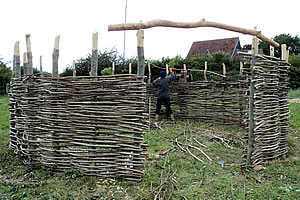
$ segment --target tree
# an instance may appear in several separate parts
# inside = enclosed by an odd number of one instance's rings
[[[12,72],[11,69],[6,66],[6,62],[5,64],[2,60],[2,58],[0,58],[0,94],[5,94],[6,90],[6,87],[8,83],[9,83],[12,76]]]
[[[113,49],[109,50],[105,50],[104,52],[99,51],[98,56],[98,75],[101,75],[101,71],[106,68],[111,67],[113,62],[115,63],[115,73],[123,73],[128,72],[128,61],[124,57],[119,54],[117,50],[113,48]],[[89,55],[85,58],[81,58],[75,61],[76,75],[79,76],[89,76],[89,74],[91,67],[91,54],[87,54]],[[64,70],[60,75],[61,76],[72,76],[73,74],[73,70],[71,66],[67,66]]]
[[[288,77],[289,83],[289,87],[293,89],[295,89],[300,88],[300,56],[291,55],[290,57],[289,55],[289,62],[291,65],[291,67],[289,71],[289,75]]]

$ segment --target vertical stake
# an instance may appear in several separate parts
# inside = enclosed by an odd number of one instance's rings
[[[257,38],[255,37],[253,38],[252,49],[252,57],[250,71],[251,69],[251,79],[249,91],[250,92],[249,103],[249,121],[248,140],[247,159],[247,166],[251,167],[252,165],[252,154],[254,150],[254,139],[255,141],[254,132],[254,102],[255,84],[254,79],[255,75],[254,70],[256,63],[256,55],[255,57],[256,52],[255,49],[257,49],[258,45]]]
[[[207,80],[207,75],[206,77],[207,71],[207,61],[205,61],[205,65],[204,74],[204,78],[206,82]]]
[[[243,63],[244,62],[240,61],[240,76],[244,75],[243,74]]]
[[[223,74],[226,78],[226,66],[223,62],[222,64],[223,68]]]
[[[281,60],[286,60],[287,51],[286,50],[286,44],[282,44],[281,47]]]
[[[115,62],[113,62],[112,65],[112,75],[116,74],[115,73]]]
[[[42,62],[42,54],[40,57],[40,77],[43,77],[43,73]]]
[[[149,61],[148,64],[148,75],[149,73],[148,80],[149,85],[151,82],[151,66]]]
[[[184,69],[184,82],[187,82],[187,73],[186,64],[183,65]]]
[[[273,57],[275,56],[274,51],[274,47],[270,45],[270,56],[274,56]]]
[[[129,63],[129,74],[132,74],[132,63]]]
[[[169,68],[167,63],[166,65],[166,75],[170,74],[169,73]]]
[[[137,46],[138,60],[137,71],[137,75],[142,76],[144,76],[145,69],[144,52],[144,30],[140,29],[139,31],[138,29],[137,36]]]
[[[32,59],[32,54],[31,47],[30,34],[26,34],[26,38],[27,54],[27,58],[28,64],[27,73],[29,74],[33,74],[33,70]]]
[[[93,33],[92,38],[92,50],[91,65],[91,69],[90,76],[97,76],[98,74],[98,32],[94,32],[96,33]]]
[[[75,61],[74,59],[72,65],[73,73],[73,77],[76,77],[76,68]]]
[[[59,50],[59,44],[60,36],[57,36],[55,39],[55,43],[52,56],[52,77],[59,77],[58,72],[58,66]]]
[[[23,57],[23,61],[24,71],[24,75],[28,75],[29,74],[28,71],[28,65],[27,52],[24,52]]]
[[[17,78],[21,77],[20,59],[19,41],[16,41],[14,48],[14,52],[13,67],[14,77]]]

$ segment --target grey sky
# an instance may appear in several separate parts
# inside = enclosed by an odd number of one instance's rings
[[[125,0],[30,0],[0,0],[1,9],[0,16],[1,21],[0,56],[6,61],[12,61],[15,41],[20,41],[21,61],[23,61],[22,55],[25,50],[25,34],[31,34],[31,38],[34,68],[39,66],[39,56],[43,55],[43,66],[46,71],[51,72],[52,54],[55,36],[60,35],[59,72],[62,72],[65,67],[72,64],[72,60],[84,57],[92,51],[92,32],[99,31],[99,50],[110,49],[114,47],[123,53],[123,31],[107,32],[108,24],[118,24],[124,22]],[[282,33],[289,33],[294,36],[300,33],[299,22],[299,16],[300,0],[254,0],[250,1],[234,0],[141,0],[128,0],[127,22],[136,22],[157,19],[192,22],[200,20],[204,18],[208,21],[212,21],[251,29],[255,26],[266,36],[270,38]],[[242,45],[251,43],[251,36],[213,28],[180,29],[170,28],[153,28],[145,30],[145,58],[151,58],[172,57],[177,55],[186,56],[193,41],[231,37],[239,36]],[[136,56],[136,31],[127,31],[126,38],[126,56]]]

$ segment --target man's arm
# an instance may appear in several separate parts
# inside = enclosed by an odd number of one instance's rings
[[[160,77],[158,78],[152,82],[152,84],[154,87],[158,87],[159,83],[159,81],[157,81],[161,78]]]

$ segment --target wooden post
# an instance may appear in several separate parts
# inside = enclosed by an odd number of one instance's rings
[[[115,73],[115,62],[113,62],[112,65],[112,75],[116,74]]]
[[[149,95],[148,109],[149,113],[148,112],[149,118],[149,122],[148,127],[150,133],[151,130],[151,102],[152,104],[151,99],[151,95]],[[151,66],[149,61],[148,63],[148,75],[149,73],[148,78],[148,84],[151,84]]]
[[[226,66],[223,62],[222,64],[223,68],[223,75],[226,76]]]
[[[72,65],[73,73],[73,77],[76,77],[76,68],[75,61],[74,59]]]
[[[138,29],[137,36],[137,46],[138,62],[137,71],[137,75],[142,76],[143,76],[145,71],[144,54],[144,30],[140,29],[139,31]]]
[[[169,72],[169,68],[167,63],[166,65],[166,76],[168,76]]]
[[[254,134],[254,98],[255,88],[255,84],[254,80],[255,76],[254,70],[256,62],[256,58],[255,56],[256,52],[255,49],[258,49],[258,43],[257,39],[254,38],[253,40],[252,47],[252,57],[250,71],[251,69],[251,79],[249,91],[250,92],[249,103],[249,121],[248,140],[247,159],[247,166],[251,167],[252,165],[252,154],[254,150],[254,143],[255,139]]]
[[[184,82],[187,82],[187,73],[186,64],[183,65],[184,69]]]
[[[23,57],[23,61],[24,71],[24,75],[28,75],[29,74],[28,71],[28,65],[27,52],[24,52]]]
[[[148,75],[149,73],[148,78],[148,82],[150,85],[151,81],[151,69],[150,62],[148,62]]]
[[[93,33],[92,40],[92,49],[91,66],[91,70],[90,75],[93,76],[97,76],[98,74],[98,32],[94,32],[96,33]]]
[[[132,74],[132,63],[129,63],[129,74]]]
[[[42,62],[42,54],[40,57],[40,77],[43,77],[43,73]]]
[[[52,67],[53,65],[52,72],[52,77],[59,77],[58,70],[58,66],[59,50],[59,44],[60,36],[57,36],[55,39],[55,43],[52,56]]]
[[[31,43],[30,38],[30,34],[26,34],[26,38],[27,54],[28,67],[27,71],[28,69],[27,73],[29,74],[33,74],[33,69],[32,58]]]
[[[282,44],[281,47],[281,60],[286,60],[286,54],[287,56],[286,48],[286,44]]]
[[[270,56],[274,56],[273,57],[275,56],[274,51],[274,47],[270,45]]]
[[[240,61],[240,76],[242,76],[243,72],[243,63],[244,62]]]
[[[289,58],[289,50],[287,50],[286,55],[286,62],[288,62]]]
[[[17,78],[21,77],[20,59],[19,41],[16,41],[14,48],[14,54],[13,63],[13,67],[14,77]]]
[[[204,78],[206,82],[207,80],[207,75],[206,77],[207,71],[207,61],[205,61],[205,65],[204,74]]]

